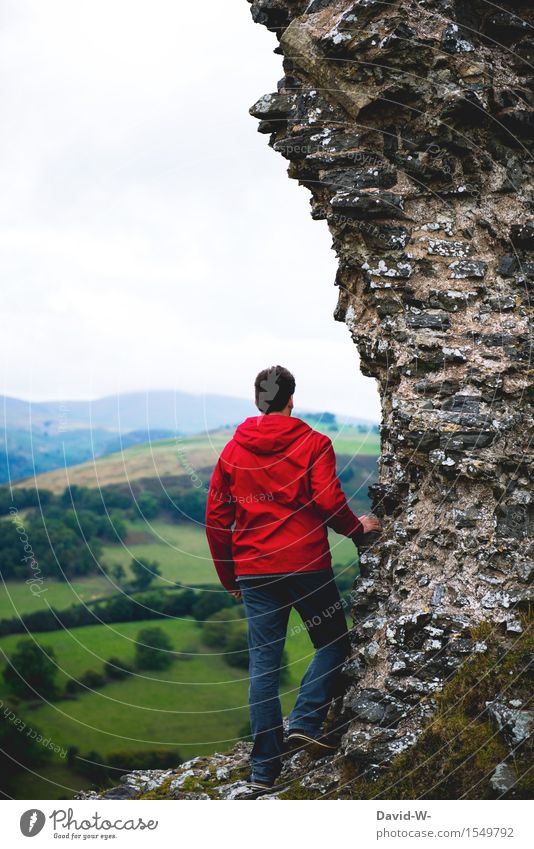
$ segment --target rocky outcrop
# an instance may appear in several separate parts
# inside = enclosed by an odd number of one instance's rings
[[[285,70],[276,91],[260,98],[251,110],[274,150],[289,161],[288,175],[310,190],[312,218],[327,222],[339,263],[336,281],[340,293],[335,318],[345,322],[358,349],[363,373],[376,378],[382,401],[380,478],[371,491],[374,512],[382,518],[385,532],[361,554],[361,578],[354,589],[354,653],[348,668],[351,681],[340,715],[346,726],[343,751],[376,769],[412,742],[435,707],[433,696],[470,655],[488,650],[485,642],[472,638],[473,628],[482,621],[491,622],[503,645],[512,644],[523,627],[519,615],[532,600],[534,504],[532,492],[531,296],[534,273],[534,228],[532,186],[533,101],[529,86],[532,54],[532,11],[519,1],[502,10],[481,2],[467,4],[445,0],[384,3],[377,0],[294,2],[252,2],[252,17],[276,32]]]
[[[274,151],[289,161],[288,175],[311,192],[311,217],[328,225],[338,259],[336,320],[345,323],[359,351],[362,373],[376,379],[382,402],[380,475],[370,492],[375,513],[382,518],[384,533],[361,550],[361,576],[353,590],[353,654],[346,667],[350,685],[334,719],[344,732],[341,754],[327,771],[330,788],[340,783],[348,760],[375,782],[394,757],[413,746],[436,712],[436,694],[474,657],[488,652],[488,641],[477,637],[477,626],[486,621],[505,655],[522,636],[532,598],[533,552],[531,305],[534,271],[534,214],[532,190],[533,101],[530,75],[534,57],[533,12],[522,0],[507,0],[499,7],[479,1],[432,0],[389,2],[369,0],[253,0],[252,17],[275,33],[284,73],[275,91],[262,96],[250,110]],[[510,746],[521,719],[514,723],[499,702],[487,707],[508,730]],[[506,760],[495,770],[494,787],[510,785],[510,768]],[[322,783],[325,775],[311,766],[307,781]]]
[[[402,702],[371,688],[360,691],[352,706],[355,715],[361,723],[357,733],[353,733],[349,745],[333,755],[316,760],[307,752],[292,753],[284,759],[282,774],[274,789],[265,799],[465,799],[532,798],[532,770],[534,714],[531,708],[532,681],[534,673],[534,638],[526,628],[509,651],[504,649],[501,637],[487,623],[476,630],[479,641],[484,641],[484,650],[468,654],[460,669],[434,696],[438,707],[422,728],[401,738],[396,737],[395,726],[404,713]],[[120,785],[97,792],[82,792],[77,798],[119,799],[234,800],[245,797],[250,743],[240,743],[231,752],[193,758],[172,770],[139,770],[122,776]],[[375,728],[375,734],[366,733],[365,723]],[[339,722],[338,714],[334,709],[330,721]]]

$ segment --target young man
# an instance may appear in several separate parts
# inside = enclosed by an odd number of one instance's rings
[[[288,747],[307,745],[326,754],[336,749],[336,743],[323,734],[323,723],[340,681],[340,670],[350,647],[345,617],[333,576],[327,531],[328,527],[358,542],[366,532],[382,530],[379,520],[372,516],[357,517],[351,510],[336,475],[335,456],[331,440],[292,415],[295,384],[293,374],[279,365],[259,372],[255,382],[255,401],[261,415],[245,419],[222,452],[211,479],[206,512],[206,532],[213,560],[221,583],[236,599],[243,599],[247,621],[250,662],[249,704],[253,741],[250,789],[265,793],[280,774],[284,743],[279,691],[280,666],[290,611],[294,606],[304,622],[316,651],[300,686],[298,697],[289,719]]]

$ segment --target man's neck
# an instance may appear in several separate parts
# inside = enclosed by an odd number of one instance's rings
[[[286,409],[279,411],[274,412],[265,414],[263,415],[270,416],[280,415],[285,416],[291,416],[291,409]]]

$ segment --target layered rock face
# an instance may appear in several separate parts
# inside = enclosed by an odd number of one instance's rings
[[[258,0],[251,5],[252,17],[275,33],[285,72],[275,92],[264,95],[250,110],[275,151],[289,160],[288,175],[310,190],[312,218],[326,221],[338,259],[336,320],[345,322],[359,351],[363,373],[377,379],[382,405],[380,476],[370,495],[385,532],[361,554],[361,578],[354,589],[354,654],[348,667],[351,682],[339,718],[346,728],[343,751],[367,764],[370,775],[413,741],[435,706],[431,696],[470,654],[486,651],[486,643],[473,637],[473,628],[483,620],[491,622],[506,648],[523,630],[520,612],[528,608],[533,565],[532,425],[530,302],[534,272],[534,217],[532,190],[533,99],[530,78],[534,47],[533,12],[519,0],[498,7],[484,2],[344,0]]]
[[[385,531],[360,551],[361,573],[353,592],[353,653],[347,665],[348,689],[332,720],[345,731],[339,756],[315,764],[298,754],[286,764],[282,777],[296,787],[327,796],[352,792],[345,779],[348,762],[368,781],[378,780],[396,753],[410,751],[436,713],[436,694],[457,676],[466,659],[484,659],[490,641],[504,659],[524,637],[531,594],[533,559],[531,300],[534,275],[534,216],[532,186],[534,15],[526,2],[505,0],[500,4],[446,0],[383,2],[372,0],[255,0],[251,5],[253,19],[275,33],[285,72],[275,92],[264,95],[250,110],[275,151],[289,161],[288,175],[311,191],[311,217],[328,225],[339,262],[337,320],[345,322],[359,351],[363,374],[377,379],[382,405],[380,475],[370,494]],[[137,797],[183,798],[238,798],[249,746],[242,744],[230,755],[196,760],[171,773],[126,775],[122,788],[108,793]],[[496,693],[484,680],[486,711],[509,751],[517,753],[528,740],[533,720],[521,685],[518,698],[502,685],[502,672]],[[491,776],[492,793],[506,793],[518,777],[507,757]],[[519,678],[532,655],[518,659],[509,680]],[[490,656],[483,677],[492,676]]]

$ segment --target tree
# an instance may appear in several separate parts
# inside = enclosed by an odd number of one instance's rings
[[[240,621],[243,625],[240,608],[236,607],[223,609],[215,613],[208,619],[204,623],[202,633],[203,642],[208,646],[214,648],[225,649],[227,646],[229,635],[233,632],[236,620]]]
[[[236,604],[230,595],[219,587],[213,588],[217,591],[211,591],[212,588],[204,587],[206,591],[201,593],[197,598],[191,609],[193,617],[199,621],[204,621],[220,610],[233,607]]]
[[[79,510],[75,509],[65,510],[63,518],[64,524],[73,531],[82,539],[89,540],[97,535],[99,520],[97,516],[91,512],[85,509]]]
[[[249,660],[248,641],[245,622],[240,622],[231,629],[226,641],[224,659],[230,666],[245,670],[249,670]],[[284,648],[280,662],[280,683],[283,685],[289,681],[289,661],[286,648]]]
[[[247,629],[246,623],[243,619],[242,607],[232,607],[215,612],[204,624],[202,635],[203,642],[209,647],[218,649],[223,655],[225,662],[229,665],[240,669],[249,670],[249,659]],[[285,683],[288,679],[288,658],[285,648],[281,660],[280,682]]]
[[[245,623],[241,623],[241,628],[234,627],[228,636],[226,642],[224,660],[231,666],[243,669],[248,669],[249,663],[248,641]]]
[[[23,575],[27,565],[21,562],[21,545],[19,535],[13,521],[5,520],[0,522],[0,573],[5,581]]]
[[[136,640],[135,662],[137,667],[141,669],[151,669],[155,670],[164,669],[171,665],[174,659],[172,652],[173,648],[172,641],[164,630],[158,627],[150,627],[142,629],[137,635]]]
[[[89,546],[80,542],[79,536],[70,528],[65,525],[61,517],[52,518],[39,516],[28,525],[28,535],[31,540],[33,550],[39,553],[39,564],[45,574],[62,579],[88,574],[96,571],[96,563],[101,552],[101,544],[97,539],[92,539]]]
[[[39,743],[35,738],[41,733],[39,728],[34,725],[32,720],[32,729],[36,736],[28,736],[26,724],[19,714],[18,706],[8,698],[2,705],[2,710],[0,714],[0,792],[16,798],[15,782],[19,772],[34,769],[47,762],[52,756],[51,750]]]
[[[124,539],[127,535],[127,525],[123,515],[115,509],[108,514],[101,517],[99,528],[99,536],[109,540],[115,543]]]
[[[30,640],[19,640],[16,645],[16,649],[11,656],[9,662],[3,672],[4,680],[14,694],[22,698],[31,698],[54,699],[60,694],[56,683],[57,667],[54,662],[55,654],[52,648],[48,646],[42,647]]]
[[[115,656],[112,656],[105,662],[104,667],[105,673],[108,678],[119,680],[125,678],[132,673],[132,667],[125,661]]]
[[[120,584],[126,577],[126,571],[123,565],[117,562],[111,565],[109,569],[109,573],[116,582]]]
[[[158,499],[152,494],[148,492],[142,492],[137,499],[137,509],[143,518],[148,519],[155,518],[160,510]]]
[[[133,558],[131,562],[130,567],[133,577],[132,583],[136,589],[143,590],[148,588],[154,578],[161,575],[159,564],[157,562],[143,561]]]

